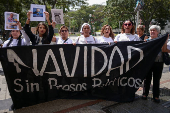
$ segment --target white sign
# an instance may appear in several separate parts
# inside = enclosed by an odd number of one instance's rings
[[[19,30],[19,29],[16,23],[17,23],[18,20],[19,22],[19,14],[12,12],[6,12],[4,13],[5,17],[5,28],[4,26],[5,30]]]
[[[57,24],[64,24],[63,14],[63,10],[61,9],[51,9],[52,17],[53,22],[55,22]]]
[[[45,13],[44,15],[45,9],[45,5],[43,5],[31,4],[31,9],[30,9],[32,13],[31,16],[30,21],[45,21]]]

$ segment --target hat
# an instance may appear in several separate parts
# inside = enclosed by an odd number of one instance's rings
[[[90,28],[91,31],[91,26],[87,23],[85,23],[81,26],[80,33],[84,32],[83,31],[83,27],[86,25],[88,25]]]

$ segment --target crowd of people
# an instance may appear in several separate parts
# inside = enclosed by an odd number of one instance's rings
[[[112,27],[108,25],[104,25],[101,30],[101,35],[103,35],[99,38],[95,38],[95,37],[91,35],[91,27],[88,23],[84,23],[82,26],[80,31],[81,35],[77,37],[75,41],[71,40],[69,37],[69,32],[68,27],[63,25],[60,29],[59,32],[60,37],[52,36],[54,35],[54,31],[55,23],[50,21],[49,18],[49,14],[48,12],[44,12],[46,17],[46,21],[48,22],[48,26],[44,23],[40,22],[37,27],[36,31],[36,35],[31,32],[29,24],[30,24],[30,16],[33,12],[28,12],[27,14],[27,18],[25,26],[24,26],[22,30],[21,23],[17,22],[18,27],[19,25],[19,30],[12,30],[11,33],[11,39],[6,41],[3,43],[3,47],[10,47],[15,46],[30,45],[30,40],[32,43],[32,45],[49,44],[53,41],[53,44],[74,44],[72,45],[81,44],[101,44],[106,43],[110,44],[113,43],[117,43],[120,41],[145,41],[152,40],[158,37],[159,34],[161,29],[160,26],[156,25],[152,25],[149,29],[150,35],[150,37],[146,36],[146,34],[144,34],[144,30],[145,30],[143,25],[139,25],[137,28],[137,34],[135,34],[135,28],[134,24],[131,20],[127,20],[123,22],[121,29],[121,33],[119,34],[115,37],[113,32],[112,31]],[[149,72],[144,81],[144,87],[142,99],[146,100],[149,92],[152,76],[153,78],[153,101],[158,103],[160,102],[159,97],[159,90],[160,80],[162,75],[163,65],[163,61],[162,52],[170,52],[170,41],[169,43],[166,41],[162,49],[159,54],[158,54],[152,67]],[[24,38],[20,38],[22,34]]]

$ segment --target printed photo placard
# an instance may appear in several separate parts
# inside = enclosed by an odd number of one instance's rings
[[[57,24],[64,24],[63,14],[63,10],[61,9],[51,9],[52,17],[53,22],[55,22]]]
[[[30,19],[30,21],[45,21],[45,13],[44,15],[45,9],[45,5],[43,5],[31,4],[31,9],[30,9],[32,13]]]
[[[17,23],[18,20],[19,22],[19,14],[12,12],[4,12],[5,18],[5,28],[4,26],[5,30],[19,30],[19,29],[16,23]]]

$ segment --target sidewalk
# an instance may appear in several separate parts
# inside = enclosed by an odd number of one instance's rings
[[[60,99],[32,106],[16,110],[15,109],[14,113],[67,113],[65,112],[74,113],[138,113],[170,113],[170,76],[169,67],[165,65],[164,68],[160,84],[160,98],[161,102],[158,104],[151,101],[152,93],[151,89],[150,92],[148,100],[143,100],[140,98],[142,94],[143,90],[143,88],[139,88],[139,89],[136,93],[136,98],[134,102],[126,103],[118,103],[113,101],[99,100],[80,100],[64,99]],[[5,77],[1,75],[0,76],[0,113],[13,113],[13,111],[8,110],[10,106],[12,103],[6,84]],[[1,66],[0,69],[2,69]],[[0,73],[3,74],[3,73],[4,72]]]

